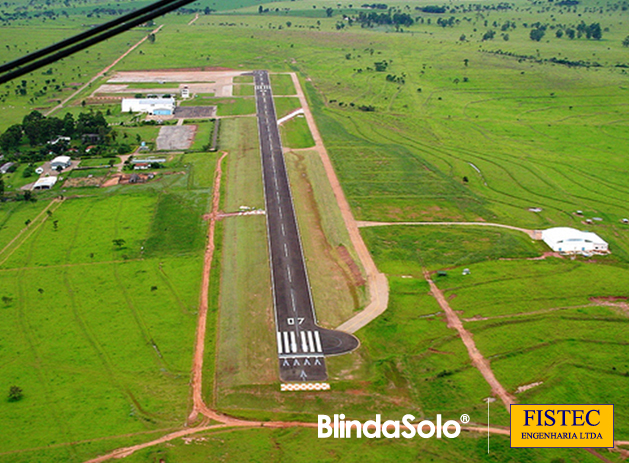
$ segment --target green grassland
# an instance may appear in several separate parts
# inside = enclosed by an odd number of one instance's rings
[[[274,99],[275,109],[277,118],[279,119],[289,114],[295,110],[299,109],[301,106],[300,102],[298,98],[290,97],[278,97]]]
[[[544,245],[539,242],[534,242],[523,233],[515,231],[496,228],[465,226],[438,227],[439,226],[387,226],[362,228],[361,232],[379,268],[384,272],[390,274],[407,274],[421,277],[423,268],[434,270],[452,266],[459,266],[473,263],[506,258],[530,258],[539,256]]]
[[[273,333],[273,305],[270,287],[270,271],[268,263],[265,216],[246,216],[226,218],[222,226],[222,268],[220,292],[220,328],[217,365],[217,384],[219,388],[219,395],[215,400],[222,405],[224,394],[232,387],[247,384],[274,381],[276,366],[274,358],[275,352]],[[225,198],[221,208],[227,212],[237,211],[241,205],[256,208],[264,208],[261,170],[255,117],[223,120],[222,133],[222,147],[229,152],[226,161],[227,170]],[[257,345],[257,349],[242,349],[243,345]],[[248,291],[242,291],[243,285],[248,285]]]
[[[191,124],[196,125],[197,129],[194,140],[191,146],[190,145],[190,150],[203,151],[206,146],[210,145],[214,129],[215,121],[193,121],[189,121]]]
[[[209,185],[200,174],[194,181],[176,179],[135,187],[121,186],[108,190],[86,190],[90,193],[72,197],[50,208],[51,215],[42,212],[49,203],[42,194],[37,202],[4,203],[2,207],[0,283],[1,304],[0,357],[3,390],[14,384],[24,389],[24,398],[18,402],[0,401],[0,427],[14,430],[1,441],[0,461],[82,461],[113,446],[144,440],[151,432],[179,427],[188,411],[189,379],[200,281],[205,228],[201,216],[208,209]],[[121,246],[114,245],[113,239],[125,240]],[[134,433],[123,440],[111,437]],[[15,243],[5,247],[24,228]],[[67,446],[70,441],[84,443]],[[66,445],[55,450],[55,444]]]
[[[253,96],[255,93],[255,89],[253,85],[247,85],[243,84],[239,85],[238,84],[233,86],[233,95],[236,96]]]
[[[311,134],[305,117],[301,117],[297,116],[283,123],[281,127],[282,145],[292,149],[299,149],[314,147],[314,140]]]
[[[290,75],[284,74],[271,74],[270,78],[272,90],[275,95],[295,95],[296,93],[295,88]]]
[[[204,97],[202,98],[196,98],[184,101],[181,105],[184,106],[217,106],[217,116],[249,115],[256,112],[254,99],[245,97],[223,98],[214,98]]]
[[[584,451],[564,449],[510,449],[508,438],[500,437],[491,437],[491,454],[487,454],[487,442],[485,436],[463,434],[456,439],[370,439],[318,439],[315,429],[253,429],[235,430],[230,433],[218,431],[196,434],[186,439],[180,439],[151,448],[142,450],[124,460],[133,463],[145,463],[163,460],[185,461],[190,463],[205,462],[209,454],[218,461],[243,462],[286,462],[289,455],[292,461],[330,461],[363,462],[367,457],[371,461],[397,461],[401,463],[415,462],[419,459],[428,461],[491,462],[510,461],[515,463],[533,461],[574,461],[590,463],[601,461]]]

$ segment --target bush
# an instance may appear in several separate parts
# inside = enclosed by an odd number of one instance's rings
[[[8,401],[11,402],[16,402],[22,399],[23,397],[23,391],[20,387],[16,386],[11,386],[9,390]]]

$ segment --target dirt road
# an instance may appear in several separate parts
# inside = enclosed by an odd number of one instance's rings
[[[459,225],[460,226],[482,226],[503,228],[523,232],[533,239],[541,239],[541,234],[535,230],[530,230],[502,224],[483,222],[382,222],[360,221],[356,223],[359,228],[368,227],[404,225],[414,225],[453,226]]]
[[[208,241],[205,253],[203,274],[199,304],[199,310],[196,336],[195,351],[193,360],[192,377],[192,385],[193,407],[191,412],[188,418],[188,422],[194,422],[200,412],[209,418],[216,419],[215,413],[208,410],[203,400],[202,393],[202,375],[208,305],[208,296],[211,266],[215,248],[214,238],[215,226],[219,210],[220,198],[220,189],[222,173],[221,163],[227,154],[224,152],[217,162],[216,171],[213,189],[212,204],[212,209],[209,216],[208,237]]]
[[[389,290],[387,277],[379,271],[361,236],[357,225],[326,150],[296,73],[290,73],[307,122],[315,143],[314,149],[318,152],[344,221],[354,247],[358,255],[366,274],[370,298],[370,303],[358,314],[335,329],[353,333],[366,325],[386,310],[388,304]]]
[[[435,298],[446,315],[447,319],[448,328],[455,329],[459,334],[468,351],[468,354],[473,365],[478,369],[492,389],[493,394],[497,396],[501,399],[507,410],[510,414],[510,405],[517,403],[516,399],[510,394],[506,390],[499,382],[492,371],[489,363],[483,356],[477,348],[470,332],[465,329],[462,323],[454,311],[449,305],[442,292],[431,279],[429,272],[425,270],[424,277],[429,284],[431,289],[431,293]]]

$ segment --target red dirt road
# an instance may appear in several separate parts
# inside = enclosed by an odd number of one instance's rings
[[[493,394],[497,396],[501,399],[510,414],[510,405],[517,403],[516,399],[510,394],[506,390],[497,379],[492,371],[489,363],[480,352],[477,348],[470,332],[465,329],[461,321],[448,303],[441,291],[432,280],[428,271],[424,271],[424,277],[429,284],[431,289],[431,293],[435,298],[446,315],[448,328],[456,329],[459,334],[468,351],[469,357],[472,363],[479,371],[492,389]]]
[[[191,412],[188,418],[188,422],[194,422],[200,412],[209,418],[216,419],[214,412],[208,413],[209,412],[203,400],[202,393],[202,374],[208,306],[208,295],[211,266],[215,249],[214,238],[215,226],[219,210],[220,196],[220,189],[222,174],[221,163],[227,154],[225,151],[217,162],[215,179],[213,188],[212,205],[212,209],[209,216],[208,237],[208,241],[205,253],[203,274],[199,306],[199,312],[196,335],[195,351],[194,355],[192,373],[192,385],[193,407]]]

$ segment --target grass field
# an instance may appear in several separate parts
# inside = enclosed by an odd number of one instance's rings
[[[288,115],[295,110],[300,108],[301,106],[298,98],[290,97],[278,97],[274,98],[274,102],[276,111],[276,115],[278,119]]]
[[[433,461],[488,462],[502,461],[523,462],[542,460],[555,461],[571,461],[593,463],[599,460],[584,451],[577,451],[565,449],[510,449],[508,439],[501,437],[491,437],[491,454],[487,456],[485,436],[462,434],[458,439],[423,439],[418,437],[414,439],[318,439],[315,430],[303,429],[272,430],[267,429],[234,430],[230,433],[210,432],[191,436],[187,440],[181,439],[149,449],[143,450],[125,459],[132,463],[146,463],[161,460],[181,460],[192,463],[207,461],[207,454],[211,455],[219,461],[246,462],[256,461],[277,462],[285,461],[286,455],[297,461],[333,461],[362,462],[366,457],[373,461],[398,461],[402,463],[416,462],[419,456]]]
[[[197,126],[197,131],[193,142],[189,149],[197,151],[204,151],[205,146],[211,145],[211,141],[214,129],[215,122],[213,120],[209,121],[204,121],[197,123],[194,121],[190,121]]]
[[[227,98],[214,98],[204,97],[202,98],[197,98],[184,101],[181,105],[184,106],[217,106],[217,115],[221,116],[248,115],[255,114],[255,100],[252,98],[243,97]]]
[[[255,89],[253,85],[238,84],[233,86],[233,95],[236,96],[253,96],[255,93]]]
[[[294,149],[299,149],[314,147],[314,140],[310,132],[306,119],[302,116],[297,116],[283,123],[281,127],[282,144],[286,147]]]
[[[275,95],[295,95],[296,93],[295,88],[293,84],[291,76],[286,74],[271,74],[270,78],[272,90]]]
[[[187,408],[187,392],[200,268],[199,256],[181,257],[161,256],[159,260],[140,259],[140,243],[145,239],[155,201],[150,198],[115,196],[67,200],[4,262],[0,271],[0,292],[4,295],[2,339],[12,339],[11,344],[4,344],[1,354],[4,386],[18,385],[24,390],[24,398],[16,404],[0,400],[0,418],[3,428],[16,430],[3,440],[1,452],[142,431],[178,425]],[[118,250],[112,243],[113,237],[126,239],[126,243]],[[90,455],[72,449],[72,462]],[[98,416],[97,424],[90,420],[87,416]],[[29,435],[27,446],[22,438]]]

